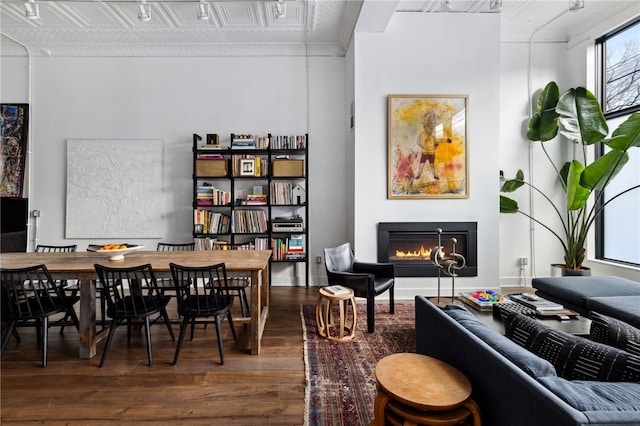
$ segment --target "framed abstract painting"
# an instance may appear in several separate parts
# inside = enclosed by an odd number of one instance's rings
[[[1,149],[0,172],[0,196],[5,197],[22,197],[24,182],[25,161],[27,152],[28,134],[29,104],[3,104],[0,104],[0,137]]]
[[[388,199],[469,198],[468,184],[467,128],[468,95],[388,95]]]

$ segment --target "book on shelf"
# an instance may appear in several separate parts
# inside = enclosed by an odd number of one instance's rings
[[[350,289],[339,285],[334,285],[332,286],[323,287],[325,291],[333,295],[346,295],[350,293],[351,291]]]
[[[306,258],[306,254],[304,253],[299,254],[291,253],[286,253],[284,256],[284,260],[292,261],[297,260],[305,260]]]
[[[203,206],[211,206],[215,205],[220,206],[229,205],[231,200],[231,193],[228,191],[221,190],[209,184],[205,184],[196,188],[196,205]]]
[[[307,143],[306,139],[306,135],[284,135],[282,136],[272,136],[271,141],[271,149],[305,149]]]
[[[256,144],[253,135],[245,134],[240,135],[232,134],[231,141],[231,149],[256,149]]]
[[[244,204],[249,205],[266,205],[267,203],[267,195],[265,194],[248,194],[245,198]]]
[[[198,234],[224,234],[228,232],[229,226],[229,217],[223,214],[206,210],[196,209],[194,212],[194,232]]]
[[[200,154],[195,158],[198,160],[225,160],[227,159],[223,156],[219,154]]]
[[[521,294],[511,294],[506,296],[512,300],[537,311],[541,313],[556,312],[564,311],[565,309],[563,305],[545,299],[539,298],[536,300],[530,300],[526,298]]]
[[[298,254],[304,254],[304,235],[291,235],[288,240],[288,246],[287,251],[291,254],[293,253]]]

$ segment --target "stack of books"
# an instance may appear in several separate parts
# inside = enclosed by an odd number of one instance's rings
[[[566,310],[563,305],[544,299],[538,297],[534,299],[527,297],[522,294],[511,294],[506,297],[529,308],[534,309],[537,313],[541,314],[556,313],[562,312]]]
[[[244,134],[238,135],[233,134],[231,141],[231,149],[256,149],[256,144],[253,135],[248,134]]]
[[[267,195],[265,194],[248,194],[245,199],[245,200],[244,204],[249,205],[266,205],[267,203]]]
[[[229,205],[231,200],[231,193],[227,191],[220,190],[211,185],[203,185],[197,187],[196,192],[196,205],[201,206],[225,205]]]
[[[304,248],[304,235],[292,235],[287,242],[287,251],[285,255],[285,260],[304,260],[306,256]]]

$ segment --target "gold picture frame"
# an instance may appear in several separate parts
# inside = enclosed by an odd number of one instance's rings
[[[467,128],[468,95],[388,95],[388,199],[469,198],[468,170]]]

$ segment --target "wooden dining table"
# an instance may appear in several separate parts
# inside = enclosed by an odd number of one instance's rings
[[[80,358],[92,358],[96,353],[96,345],[106,334],[106,330],[97,331],[96,322],[96,290],[95,283],[97,276],[94,265],[98,264],[111,267],[130,267],[145,264],[150,264],[157,278],[170,278],[170,263],[186,266],[203,266],[224,263],[228,271],[243,271],[250,275],[251,281],[250,354],[260,354],[261,339],[268,316],[269,300],[269,262],[272,252],[268,250],[224,250],[202,251],[148,251],[138,250],[125,255],[123,260],[113,262],[103,253],[84,251],[51,253],[0,253],[0,268],[19,268],[44,264],[55,279],[78,280],[80,289],[80,305],[79,354]],[[241,323],[243,318],[233,319]]]

